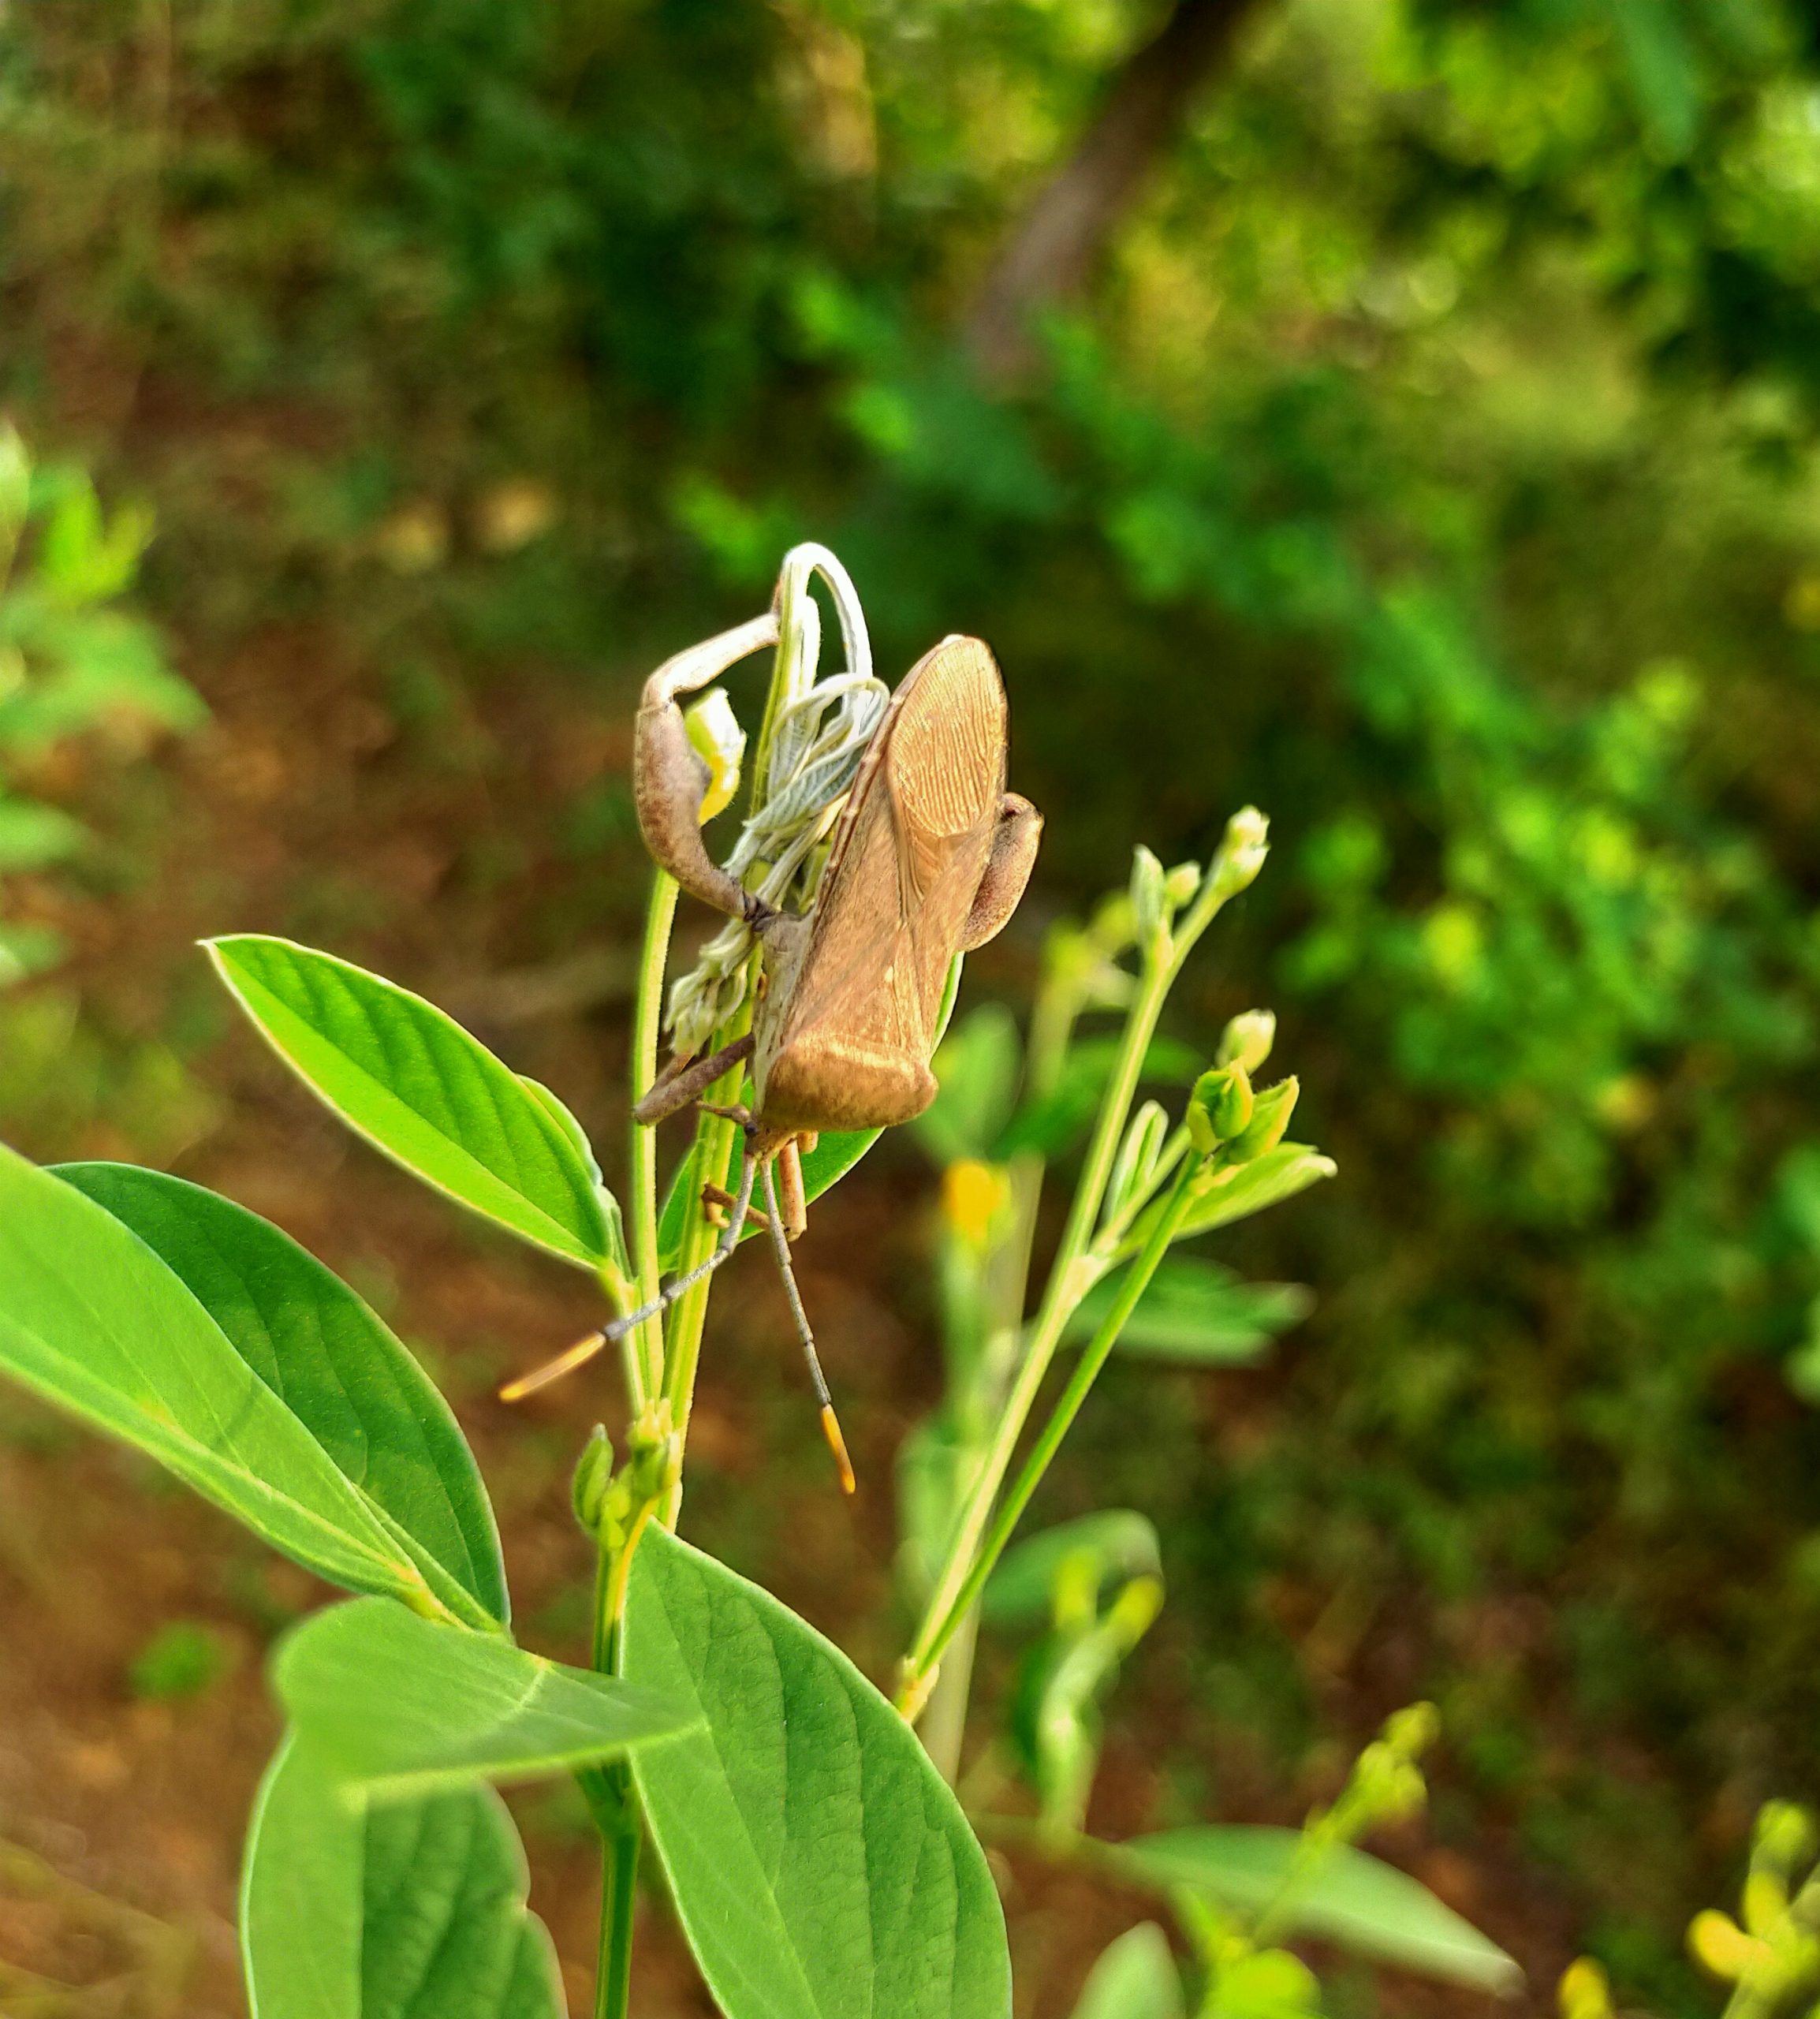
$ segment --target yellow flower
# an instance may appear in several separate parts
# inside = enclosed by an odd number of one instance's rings
[[[946,1225],[960,1239],[977,1248],[984,1248],[989,1239],[994,1219],[1009,1197],[1009,1179],[1002,1168],[978,1159],[962,1159],[949,1166],[943,1176],[942,1213]]]
[[[1557,1992],[1561,2019],[1612,2019],[1613,2010],[1608,1981],[1602,1967],[1594,1959],[1582,1957],[1569,1965],[1561,1978]]]

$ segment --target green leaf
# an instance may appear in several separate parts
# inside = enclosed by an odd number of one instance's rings
[[[317,1612],[286,1636],[273,1663],[274,1687],[300,1737],[338,1777],[382,1799],[487,1780],[520,1779],[574,1769],[692,1731],[700,1725],[699,1710],[681,1693],[636,1687],[615,1678],[565,1666],[488,1636],[424,1619],[393,1603],[364,1599]]]
[[[592,1145],[578,1118],[552,1091],[528,1075],[516,1074],[519,1084],[536,1099],[565,1134],[593,1182],[606,1224],[610,1261],[628,1282],[632,1271],[625,1240],[622,1215],[618,1202],[606,1186]]]
[[[636,1557],[624,1639],[627,1677],[665,1695],[698,1704],[708,1721],[706,1734],[636,1754],[632,1767],[651,1831],[699,1966],[727,2019],[1009,2019],[1011,1976],[1002,1911],[986,1860],[955,1799],[907,1725],[839,1651],[769,1595],[660,1530],[651,1532]]]
[[[1102,1952],[1089,1976],[1073,2014],[1073,2019],[1186,2019],[1181,1981],[1165,1932],[1157,1924],[1146,1922],[1128,1930]]]
[[[89,1423],[137,1446],[285,1553],[330,1580],[358,1590],[394,1595],[427,1610],[442,1609],[422,1569],[375,1505],[349,1480],[300,1417],[264,1383],[186,1286],[142,1239],[75,1188],[0,1147],[0,1369]]]
[[[1022,1051],[1016,1020],[1003,1005],[990,1002],[969,1013],[938,1047],[932,1063],[940,1089],[934,1103],[912,1125],[923,1146],[937,1163],[943,1166],[964,1158],[986,1158],[1009,1120],[1015,1105]]]
[[[0,799],[0,872],[32,871],[75,855],[82,846],[86,836],[80,823],[59,809],[24,800]]]
[[[477,1625],[507,1621],[509,1603],[494,1517],[473,1457],[445,1401],[403,1345],[350,1287],[281,1230],[243,1207],[185,1181],[136,1166],[95,1163],[58,1166],[53,1174],[100,1205],[151,1248],[188,1287],[247,1364],[292,1412],[407,1547],[446,1607]]]
[[[1192,1204],[1178,1239],[1184,1241],[1257,1214],[1337,1174],[1333,1159],[1306,1145],[1286,1142],[1248,1163],[1231,1167],[1219,1174],[1209,1190]],[[1154,1206],[1141,1218],[1124,1245],[1133,1252],[1141,1244]]]
[[[1012,1625],[1047,1620],[1056,1577],[1065,1564],[1085,1556],[1096,1571],[1095,1592],[1110,1579],[1162,1575],[1160,1546],[1154,1525],[1135,1510],[1099,1510],[1038,1533],[1008,1551],[987,1582],[982,1601],[985,1618],[998,1625]]]
[[[579,1152],[572,1129],[552,1114],[547,1102],[442,1011],[397,985],[337,958],[274,938],[247,934],[207,942],[220,976],[274,1049],[334,1110],[377,1148],[437,1189],[546,1251],[589,1270],[619,1262],[592,1161]]]
[[[1522,1981],[1514,1960],[1413,1878],[1355,1848],[1335,1848],[1296,1894],[1290,1923],[1296,1932],[1330,1941],[1368,1957],[1495,1991],[1510,1991]],[[1295,1831],[1262,1827],[1209,1826],[1180,1829],[1132,1840],[1119,1848],[1118,1864],[1136,1880],[1165,1891],[1178,1886],[1203,1892],[1244,1913],[1259,1912],[1278,1894],[1296,1858],[1302,1837]]]
[[[288,1737],[261,1785],[249,1830],[241,1889],[241,1935],[252,2019],[561,2019],[567,2010],[554,1947],[541,1922],[525,1910],[528,1883],[524,1854],[509,1814],[492,1789],[477,1786],[408,1801],[364,1807],[296,1737]]]
[[[1192,1257],[1169,1256],[1162,1263],[1118,1338],[1120,1351],[1195,1365],[1246,1364],[1259,1358],[1275,1336],[1305,1317],[1314,1304],[1311,1294],[1301,1285],[1244,1283],[1231,1270]],[[1068,1321],[1067,1336],[1080,1341],[1091,1336],[1119,1295],[1122,1271],[1101,1278]]]

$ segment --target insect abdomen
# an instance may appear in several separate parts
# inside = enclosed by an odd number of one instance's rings
[[[852,1130],[897,1125],[922,1113],[934,1099],[938,1084],[927,1064],[898,1050],[813,1032],[788,1047],[770,1062],[760,1099],[760,1118],[766,1127],[799,1130]]]

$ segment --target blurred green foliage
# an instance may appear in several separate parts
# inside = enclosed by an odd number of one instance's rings
[[[1013,689],[1015,779],[1050,816],[1041,880],[1063,901],[1098,888],[1136,837],[1169,860],[1204,849],[1223,808],[1259,803],[1292,868],[1248,898],[1232,969],[1281,1011],[1313,1133],[1339,1157],[1342,1181],[1240,1244],[1245,1273],[1309,1283],[1321,1297],[1271,1399],[1209,1469],[1196,1409],[1162,1407],[1124,1496],[1158,1521],[1182,1618],[1201,1617],[1200,1713],[1300,1748],[1348,1663],[1369,1699],[1441,1700],[1475,1801],[1581,1887],[1613,1969],[1675,2010],[1673,1930],[1757,1798],[1820,1778],[1820,39],[1808,9],[1759,0],[1264,0],[1127,215],[1088,298],[1046,319],[1037,368],[1011,389],[982,383],[956,333],[994,247],[1158,12],[1110,0],[170,0],[0,15],[0,258],[13,309],[0,391],[60,420],[159,504],[151,592],[200,648],[299,618],[338,627],[397,716],[434,738],[464,683],[585,676],[614,713],[662,652],[747,607],[792,537],[827,539],[853,569],[887,665],[959,629],[993,641]],[[614,872],[592,930],[623,930],[636,910],[640,860],[621,798],[581,798],[572,827]],[[1243,1003],[1211,978],[1179,1035],[1198,1040]],[[1604,1745],[1654,1767],[1605,1773]]]
[[[166,668],[156,632],[142,618],[111,606],[132,584],[152,526],[145,509],[129,506],[106,518],[88,476],[73,466],[34,469],[27,447],[10,424],[0,423],[0,876],[43,871],[80,853],[87,836],[78,819],[32,790],[33,782],[75,738],[101,738],[135,755],[161,730],[194,728],[203,712],[195,693]],[[64,949],[55,927],[31,918],[11,921],[0,911],[0,988],[54,962]]]
[[[213,1686],[232,1666],[231,1651],[216,1629],[194,1621],[178,1620],[162,1625],[129,1664],[128,1685],[135,1698],[156,1701],[182,1699],[200,1695]]]

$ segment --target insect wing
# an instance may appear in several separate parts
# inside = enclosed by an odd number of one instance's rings
[[[1005,772],[1006,711],[1001,679],[990,651],[978,640],[947,639],[917,663],[900,688],[858,777],[813,913],[813,942],[791,1013],[787,1044],[826,1032],[867,1050],[897,1051],[926,1066],[945,981],[988,854]]]

